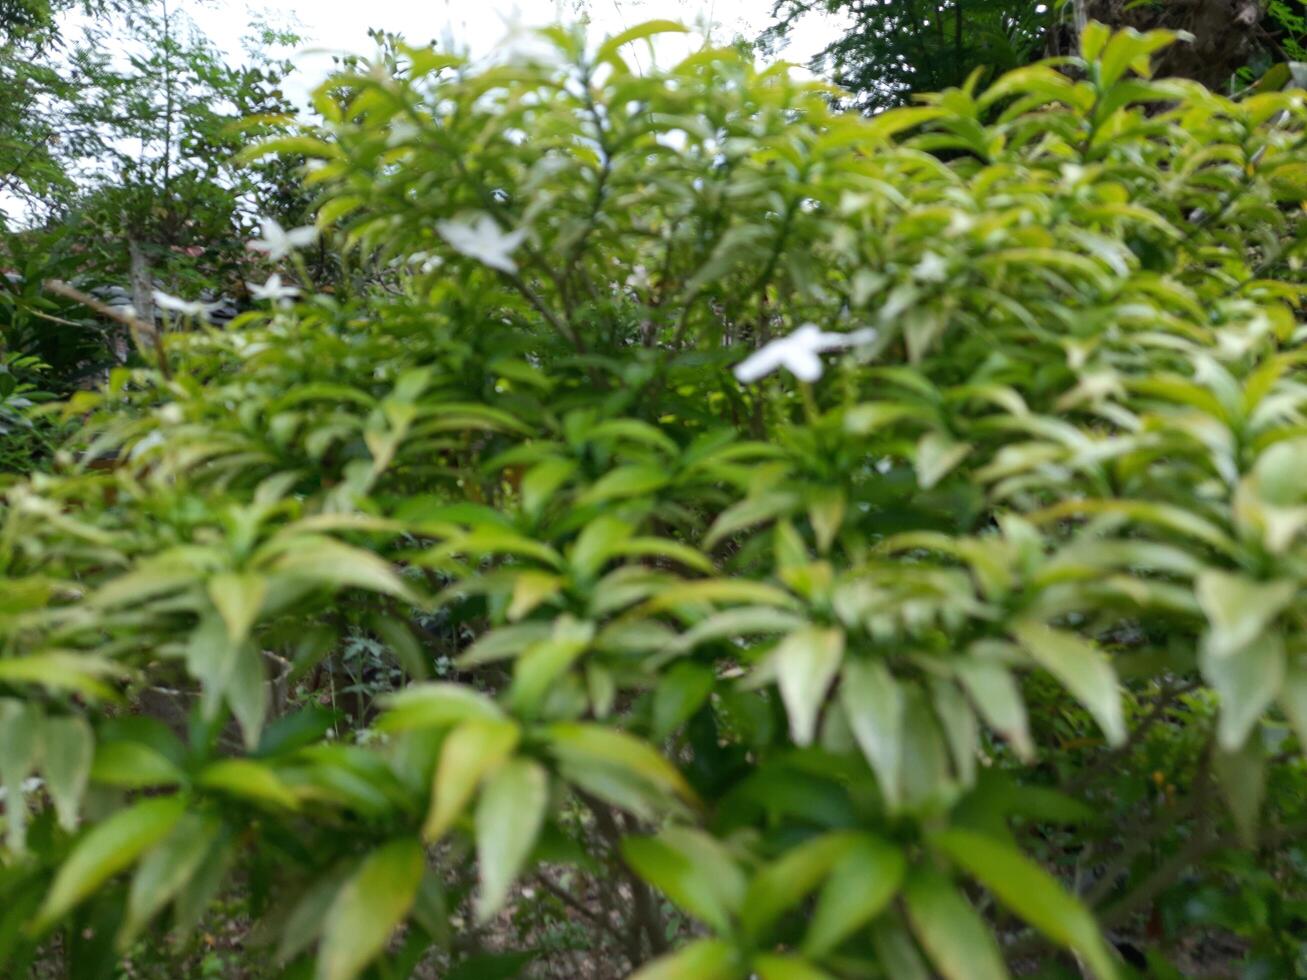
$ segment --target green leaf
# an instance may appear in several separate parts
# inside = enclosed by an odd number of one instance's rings
[[[940,729],[940,723],[923,686],[914,684],[903,687],[905,704],[902,737],[902,786],[905,804],[920,811],[945,805],[957,794],[957,784],[950,769],[948,748]]]
[[[535,716],[554,682],[587,650],[594,636],[594,624],[587,621],[577,621],[568,614],[557,619],[550,637],[534,644],[523,652],[514,666],[513,681],[508,694],[510,707],[525,716]]]
[[[905,705],[898,683],[882,661],[857,658],[850,658],[845,664],[841,681],[840,696],[850,727],[859,746],[876,776],[882,793],[892,810],[902,802],[901,780],[900,776]]]
[[[49,651],[27,656],[0,659],[0,682],[9,684],[36,683],[55,691],[73,691],[93,700],[111,700],[115,698],[115,691],[102,678],[121,676],[125,671],[118,665],[94,655],[57,651]]]
[[[210,909],[238,855],[238,845],[225,833],[210,849],[195,872],[178,892],[174,901],[174,935],[180,940],[185,940],[193,931],[203,917]]]
[[[1019,917],[1056,942],[1078,953],[1099,980],[1111,980],[1117,975],[1114,964],[1092,915],[1077,899],[1065,891],[1055,878],[1024,855],[1006,843],[970,830],[953,829],[934,834],[930,839],[933,846],[974,877]]]
[[[1145,78],[1151,74],[1149,59],[1151,54],[1174,42],[1179,35],[1174,31],[1157,30],[1141,33],[1131,28],[1126,28],[1113,33],[1103,49],[1099,69],[1099,84],[1105,88],[1115,84],[1128,68]]]
[[[680,653],[687,652],[705,643],[722,639],[732,639],[738,637],[789,632],[805,624],[805,620],[797,614],[767,606],[744,606],[724,610],[712,614],[669,643],[668,650]]]
[[[293,904],[281,927],[276,956],[280,963],[287,963],[306,949],[320,934],[326,914],[342,888],[357,866],[357,862],[341,862],[309,883],[301,893],[292,897]]]
[[[48,791],[56,809],[60,825],[69,832],[76,828],[81,801],[89,778],[95,751],[95,740],[89,724],[80,715],[58,717],[46,717],[41,730],[42,754],[42,767]]]
[[[650,962],[631,976],[629,980],[738,980],[745,975],[738,953],[732,945],[718,939],[699,939],[691,942],[683,948]]]
[[[975,715],[970,705],[958,687],[949,681],[937,678],[932,680],[930,688],[936,716],[948,744],[955,771],[963,786],[970,787],[975,781],[976,761],[979,750],[979,733]]]
[[[600,45],[595,57],[596,62],[611,61],[615,59],[620,48],[632,42],[650,38],[660,34],[673,33],[688,33],[688,28],[674,21],[663,19],[655,19],[636,25],[609,38]]]
[[[763,954],[754,959],[753,966],[760,980],[834,980],[833,976],[800,957],[789,955]]]
[[[449,682],[430,682],[408,686],[394,694],[386,696],[383,701],[384,712],[375,726],[380,730],[394,732],[416,729],[444,727],[470,720],[503,720],[503,712],[488,696],[466,685]]]
[[[126,916],[117,936],[116,947],[120,952],[126,952],[152,918],[175,897],[198,870],[217,840],[221,829],[219,821],[212,816],[188,812],[181,818],[168,836],[147,854],[140,863],[129,890]]]
[[[259,743],[270,702],[270,692],[262,655],[253,644],[247,642],[236,650],[235,656],[223,693],[241,730],[246,749],[253,751]]]
[[[166,837],[184,814],[185,802],[181,797],[171,796],[146,799],[114,814],[87,832],[77,843],[58,871],[32,928],[36,932],[43,932],[113,876],[135,862],[140,855]]]
[[[696,549],[682,543],[658,537],[635,537],[619,543],[612,548],[613,555],[628,558],[644,558],[648,557],[668,559],[679,563],[688,568],[710,575],[716,572],[715,567],[709,559]]]
[[[152,747],[141,742],[131,741],[101,741],[96,746],[89,778],[98,783],[132,789],[177,785],[184,775],[173,761]]]
[[[783,590],[763,582],[741,579],[718,578],[677,583],[659,591],[657,595],[646,604],[643,611],[653,613],[684,604],[693,604],[717,602],[736,602],[778,607],[795,608],[797,604],[793,597]]]
[[[629,734],[597,724],[571,723],[557,723],[547,729],[551,752],[563,762],[596,762],[614,766],[626,771],[665,793],[673,794],[693,805],[699,804],[697,796],[676,767],[650,746]]]
[[[506,764],[488,780],[479,800],[475,815],[476,843],[482,890],[477,898],[476,915],[479,922],[488,921],[504,904],[511,886],[531,852],[545,817],[548,800],[548,774],[538,763],[525,759],[517,759]]]
[[[953,664],[954,671],[980,714],[991,728],[1008,741],[1021,761],[1028,764],[1034,761],[1035,750],[1029,731],[1026,709],[1018,684],[1008,669],[996,663],[986,662],[969,655]]]
[[[1296,587],[1293,582],[1285,581],[1260,582],[1239,575],[1210,569],[1197,576],[1195,594],[1210,622],[1210,628],[1204,640],[1206,654],[1217,658],[1230,656],[1252,643],[1294,598]]]
[[[639,497],[650,497],[669,482],[669,473],[664,467],[641,464],[634,464],[619,467],[606,474],[577,497],[577,506],[585,506],[622,498]]]
[[[873,402],[854,406],[846,411],[844,418],[844,428],[846,432],[856,435],[867,435],[903,419],[916,417],[920,411],[915,406],[886,402]]]
[[[847,502],[843,492],[836,489],[822,489],[810,493],[808,497],[808,515],[820,553],[826,554],[835,540],[845,517]]]
[[[226,626],[230,642],[238,645],[244,642],[257,619],[268,591],[268,582],[262,575],[231,573],[223,573],[213,576],[208,583],[208,594]]]
[[[583,580],[593,578],[616,553],[616,549],[632,536],[633,528],[625,522],[609,516],[601,516],[587,524],[568,551],[568,560],[576,577]]]
[[[24,782],[35,766],[40,747],[39,736],[43,718],[38,708],[15,699],[0,699],[0,780],[5,790],[6,839],[8,847],[17,853],[25,849],[27,808],[23,786]]]
[[[1217,744],[1227,752],[1234,752],[1243,745],[1253,727],[1280,692],[1285,673],[1286,658],[1283,641],[1278,634],[1268,632],[1232,656],[1218,657],[1204,654],[1200,659],[1200,665],[1205,680],[1216,690],[1221,700],[1217,731]]]
[[[394,654],[400,665],[410,677],[420,681],[426,680],[430,673],[427,661],[427,657],[413,631],[406,622],[398,617],[380,615],[373,618],[372,625],[378,636]]]
[[[943,433],[931,432],[922,437],[916,446],[915,463],[918,482],[923,489],[929,489],[933,487],[958,465],[973,449],[969,443],[958,442]]]
[[[405,918],[412,905],[424,872],[425,862],[421,844],[415,838],[401,838],[374,850],[336,895],[325,917],[315,976],[316,980],[353,980],[384,950],[393,932]]]
[[[741,923],[747,934],[756,939],[760,938],[782,913],[804,899],[858,843],[859,836],[845,831],[820,836],[794,847],[759,870],[749,884],[741,915]]]
[[[577,463],[573,460],[555,457],[544,460],[531,468],[523,477],[520,484],[523,510],[531,517],[536,517],[556,492],[577,469]]]
[[[197,786],[217,790],[231,796],[280,809],[295,810],[299,809],[299,800],[291,789],[268,764],[252,759],[230,758],[210,764],[200,772],[195,781]]]
[[[1111,29],[1099,21],[1088,21],[1080,31],[1080,54],[1082,59],[1087,62],[1094,62],[1098,60],[1111,35]]]
[[[799,746],[809,745],[814,737],[817,718],[830,687],[839,669],[843,655],[845,639],[843,631],[837,628],[822,628],[807,626],[794,631],[781,641],[771,655],[778,677],[779,689],[789,717],[791,736]]]
[[[883,916],[872,924],[872,941],[878,961],[884,966],[886,977],[896,980],[932,980],[932,975],[924,963],[907,929],[896,914]]]
[[[1242,844],[1251,849],[1256,847],[1258,825],[1267,790],[1267,761],[1260,737],[1246,738],[1240,748],[1230,751],[1218,746],[1212,757],[1213,772],[1233,818]]]
[[[628,837],[622,841],[621,849],[624,860],[643,879],[656,887],[678,906],[719,933],[728,933],[745,891],[745,878],[734,861],[717,840],[702,832],[686,828],[671,827],[656,837]]]
[[[1027,653],[1058,680],[1094,717],[1111,745],[1118,746],[1124,743],[1126,736],[1125,724],[1117,678],[1109,660],[1100,650],[1074,634],[1052,628],[1038,622],[1027,620],[1013,624],[1012,633]]]
[[[805,955],[814,959],[824,957],[880,913],[897,893],[904,879],[907,863],[902,851],[877,837],[862,835],[839,861],[822,889],[802,946]]]
[[[462,813],[467,803],[484,777],[498,769],[510,756],[518,744],[521,732],[514,722],[500,720],[469,720],[456,727],[444,741],[434,781],[434,795],[431,809],[423,827],[423,839],[433,842],[443,836]]]
[[[512,658],[531,645],[548,637],[554,624],[546,622],[525,622],[495,629],[479,637],[456,661],[460,667],[474,667],[500,660]]]
[[[537,570],[526,570],[514,575],[512,597],[505,617],[511,622],[515,622],[527,616],[542,603],[548,601],[560,592],[565,582],[562,576]]]
[[[712,669],[704,665],[687,661],[675,664],[662,675],[654,691],[652,711],[652,736],[657,741],[665,740],[700,708],[711,692],[715,682],[715,676]]]
[[[797,493],[773,491],[739,501],[720,513],[704,538],[703,547],[710,550],[723,539],[741,530],[794,512],[802,503]]]
[[[413,604],[419,603],[389,563],[372,553],[319,535],[299,535],[290,537],[281,548],[282,554],[270,567],[278,572],[331,588],[353,587],[391,596]]]
[[[905,890],[906,909],[913,931],[938,973],[946,980],[1006,980],[1008,974],[994,937],[985,922],[951,883],[939,873],[919,868],[909,875]]]

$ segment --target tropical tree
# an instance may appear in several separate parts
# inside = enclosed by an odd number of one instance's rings
[[[1053,4],[1014,0],[894,0],[870,3],[859,0],[777,0],[773,8],[774,23],[762,36],[764,50],[772,50],[784,42],[800,19],[817,11],[842,17],[849,23],[814,59],[812,67],[831,78],[839,87],[854,95],[856,105],[868,111],[907,103],[912,96],[959,86],[978,68],[988,78],[1028,63],[1042,55],[1049,27],[1054,21]]]

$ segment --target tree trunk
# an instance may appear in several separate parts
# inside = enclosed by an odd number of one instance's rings
[[[153,283],[148,262],[136,239],[129,239],[130,274],[132,298],[136,319],[149,327],[152,333],[156,329],[155,313],[153,303]],[[119,363],[126,363],[128,351],[128,342],[126,337],[115,334],[115,354]],[[143,344],[152,342],[153,336],[139,338]]]
[[[1139,3],[1128,0],[1075,0],[1072,28],[1054,42],[1062,54],[1071,53],[1076,47],[1070,34],[1078,34],[1084,23],[1097,20],[1115,29],[1130,27],[1140,31],[1164,29],[1188,32],[1194,38],[1190,41],[1180,41],[1159,53],[1154,64],[1158,77],[1183,77],[1198,81],[1215,91],[1228,91],[1234,74],[1247,64],[1263,36],[1262,20],[1265,14],[1266,0],[1165,0],[1159,3]]]

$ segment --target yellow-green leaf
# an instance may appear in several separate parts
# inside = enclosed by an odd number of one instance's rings
[[[931,844],[988,889],[1016,915],[1058,943],[1078,953],[1099,980],[1112,980],[1117,973],[1094,918],[1081,902],[1067,892],[1053,876],[1007,843],[970,830],[951,829],[932,835]]]
[[[393,932],[406,917],[412,905],[424,872],[425,863],[422,845],[415,838],[401,838],[374,850],[336,895],[325,917],[315,976],[316,980],[353,980],[384,950]]]
[[[529,759],[516,759],[506,764],[488,780],[479,800],[475,816],[476,844],[482,889],[477,899],[476,914],[479,921],[486,922],[503,906],[511,886],[531,852],[545,817],[548,800],[548,775],[542,766]]]
[[[451,732],[444,742],[435,775],[432,806],[423,828],[424,840],[434,841],[442,837],[461,814],[484,777],[498,769],[516,748],[520,735],[519,727],[510,721],[477,719],[464,722]]]
[[[905,890],[906,909],[913,931],[938,973],[946,980],[1007,980],[1008,974],[995,939],[988,926],[962,894],[942,875],[926,869],[918,869],[909,876]]]
[[[114,814],[87,832],[77,843],[58,871],[33,926],[34,931],[44,931],[113,876],[135,862],[144,851],[160,842],[174,827],[184,812],[185,804],[182,798],[174,796],[146,799]]]

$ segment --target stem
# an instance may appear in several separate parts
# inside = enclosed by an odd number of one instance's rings
[[[641,932],[646,938],[653,957],[657,957],[668,950],[664,926],[650,887],[617,858],[623,834],[610,808],[605,804],[588,796],[582,795],[583,799],[594,814],[596,825],[603,837],[607,840],[615,862],[624,872],[629,881],[633,902],[633,916],[626,942],[633,968],[645,961]]]
[[[588,352],[580,338],[569,325],[564,324],[544,302],[518,274],[500,271],[506,280],[539,312],[559,335],[571,343],[579,355],[584,355]]]
[[[815,397],[812,386],[809,382],[800,380],[798,386],[803,402],[806,422],[810,425],[816,427],[820,417],[820,412]]]

